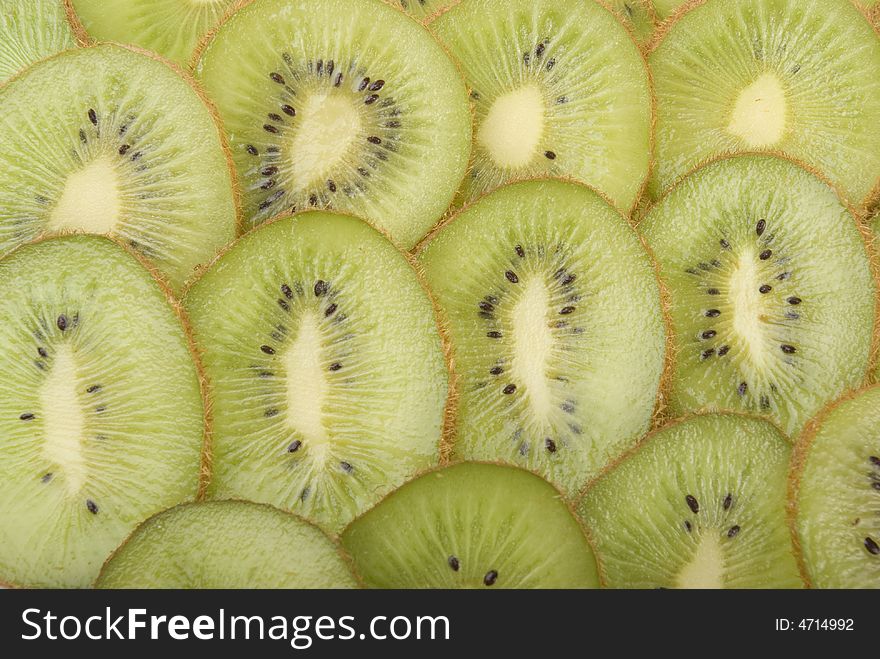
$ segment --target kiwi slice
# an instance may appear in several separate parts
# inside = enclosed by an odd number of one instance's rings
[[[672,189],[647,215],[639,227],[656,256],[671,298],[671,317],[677,348],[669,403],[673,415],[701,409],[741,410],[771,417],[789,434],[797,433],[808,419],[847,389],[861,385],[870,359],[877,293],[865,241],[852,214],[829,185],[790,160],[768,155],[749,155],[724,158],[697,170]]]
[[[0,437],[0,581],[24,586],[83,587],[92,584],[106,556],[147,516],[197,496],[204,431],[204,409],[199,378],[184,329],[160,286],[133,256],[107,238],[96,236],[66,236],[24,246],[0,261]]]
[[[558,175],[586,182],[604,192],[618,208],[628,214],[634,206],[648,174],[651,148],[652,101],[647,67],[640,50],[627,29],[611,11],[597,2],[578,0],[487,0],[457,4],[431,23],[431,28],[462,64],[476,112],[476,136],[473,163],[461,195],[466,202],[515,178]]]
[[[191,84],[158,59],[122,46],[109,44],[66,51],[38,64],[0,90],[0,255],[35,237],[56,233],[84,232],[114,235],[150,261],[176,289],[202,264],[234,236],[237,221],[232,172],[223,139],[210,111]]]
[[[360,219],[318,211],[277,220],[246,236],[222,256],[189,291],[185,300],[211,383],[214,426],[212,496],[219,498],[244,498],[295,511],[334,533],[408,477],[438,462],[449,378],[432,304],[407,259],[388,240]]]
[[[488,464],[465,463],[431,472],[406,484],[348,527],[342,537],[343,545],[352,557],[357,571],[369,588],[597,588],[599,584],[596,561],[583,529],[554,488],[537,476],[515,468]]]
[[[390,5],[398,7],[410,15],[419,20],[424,22],[429,20],[435,15],[456,3],[458,0],[386,0]]]
[[[202,52],[196,71],[220,109],[239,172],[247,221],[252,227],[283,211],[330,207],[364,217],[391,235],[404,249],[412,247],[447,209],[464,174],[470,153],[471,122],[464,83],[454,64],[426,28],[380,0],[265,0],[247,3],[224,22]]]
[[[465,459],[511,462],[537,472],[571,495],[575,493],[610,460],[649,429],[664,366],[665,334],[659,288],[650,257],[624,217],[592,190],[579,184],[548,180],[514,183],[485,196],[434,235],[419,256],[431,288],[444,312],[452,341],[460,394],[455,452]]]
[[[225,12],[236,4],[236,0],[123,0],[64,0],[74,20],[80,23],[87,33],[100,41],[111,41],[134,44],[158,53],[182,66],[188,65],[199,40],[220,21]]]
[[[357,583],[338,547],[315,526],[295,516],[265,505],[239,501],[217,501],[181,505],[161,513],[144,522],[106,562],[96,583],[96,587],[108,589],[269,589],[356,588]]]
[[[786,523],[785,502],[788,467],[791,449],[783,434],[764,420],[729,414],[692,417],[654,433],[589,488],[579,507],[579,513],[594,535],[595,545],[604,578],[614,588],[801,588],[802,584]]]
[[[874,386],[835,403],[807,428],[795,447],[790,490],[790,506],[792,526],[805,577],[814,588],[880,588],[880,440],[880,387]]]
[[[77,46],[76,36],[68,21],[60,0],[0,0],[0,85],[35,62],[63,50]]]
[[[831,0],[805,3],[801,0],[707,0],[696,3],[665,28],[665,34],[649,56],[657,97],[658,112],[656,127],[657,160],[651,187],[655,197],[692,168],[715,155],[746,151],[769,151],[785,153],[825,173],[854,206],[862,202],[880,176],[880,62],[880,38],[852,0]]]

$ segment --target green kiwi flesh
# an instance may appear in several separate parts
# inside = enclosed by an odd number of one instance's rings
[[[768,422],[758,419],[725,414],[693,417],[656,432],[590,487],[578,509],[586,525],[591,529],[606,585],[613,588],[801,588],[802,584],[785,518],[786,482],[791,448],[782,434]]]
[[[639,227],[660,265],[660,274],[668,289],[676,356],[672,377],[670,410],[673,415],[699,410],[736,410],[769,416],[789,434],[797,434],[809,418],[849,388],[858,387],[865,378],[870,356],[876,304],[876,288],[864,239],[852,214],[829,185],[795,163],[774,156],[746,155],[719,160],[695,171],[670,191],[647,215]]]
[[[315,526],[295,516],[267,506],[241,501],[216,501],[181,505],[161,513],[144,522],[105,563],[95,587],[107,589],[275,589],[357,588],[357,583],[338,547]]]
[[[583,530],[556,490],[537,476],[515,468],[486,464],[464,463],[429,473],[403,486],[351,525],[342,535],[342,543],[354,562],[356,571],[369,588],[598,588],[599,582],[595,558]]]
[[[432,304],[406,257],[368,224],[352,217],[315,211],[277,220],[249,234],[223,255],[188,292],[185,300],[209,380],[214,424],[212,497],[244,498],[291,510],[335,533],[392,489],[438,461],[449,379]]]
[[[385,0],[388,4],[398,7],[407,13],[420,21],[424,21],[428,20],[437,13],[446,9],[460,0]]]
[[[647,43],[654,34],[654,16],[650,4],[650,0],[610,0],[607,4],[630,29],[637,41],[641,44]]]
[[[182,66],[187,66],[200,39],[219,22],[225,12],[236,4],[236,0],[137,0],[65,0],[90,36],[100,41],[110,41],[133,44],[158,53]]]
[[[105,237],[69,235],[22,247],[0,261],[0,373],[0,511],[0,582],[35,587],[86,587],[94,581],[105,558],[142,520],[163,509],[194,498],[198,490],[204,431],[204,410],[199,380],[184,330],[160,286],[132,255]]]
[[[35,62],[63,50],[77,46],[76,40],[60,0],[0,0],[0,85]]]
[[[649,0],[652,4],[657,17],[660,20],[665,20],[672,16],[678,9],[686,4],[688,0]]]
[[[364,217],[386,232],[405,249],[413,246],[446,211],[465,172],[470,152],[472,119],[468,107],[465,84],[453,62],[425,27],[380,0],[263,0],[249,3],[224,22],[202,52],[196,70],[222,116],[240,176],[246,220],[253,226],[285,211],[300,211],[315,208],[332,209]]]
[[[806,163],[824,173],[854,206],[862,202],[880,176],[880,94],[880,39],[859,8],[849,0],[804,3],[800,0],[741,0],[706,0],[684,13],[670,26],[649,57],[657,94],[656,157],[652,189],[655,198],[689,170],[715,155],[754,150],[781,152]]]
[[[589,188],[575,183],[550,180],[515,183],[492,192],[457,216],[428,242],[419,257],[431,288],[443,312],[453,346],[459,394],[455,452],[464,459],[509,462],[536,471],[572,496],[615,455],[632,445],[650,426],[663,370],[666,338],[658,284],[649,254],[623,216]]]
[[[237,220],[232,175],[219,128],[198,93],[170,67],[148,55],[111,44],[66,51],[36,65],[0,90],[0,255],[31,239],[54,233],[79,232],[110,234],[133,248],[153,264],[176,289],[235,235]]]
[[[859,588],[880,588],[880,440],[880,388],[875,386],[837,404],[818,420],[816,427],[808,429],[796,447],[793,472],[791,478],[793,525],[807,578],[813,587],[842,589]]]
[[[636,42],[617,17],[600,3],[577,0],[488,0],[456,4],[429,25],[460,62],[470,89],[476,116],[474,159],[460,196],[465,203],[510,180],[528,177],[549,176],[573,178],[592,185],[609,197],[617,208],[628,214],[639,196],[650,166],[652,106],[648,69]]]

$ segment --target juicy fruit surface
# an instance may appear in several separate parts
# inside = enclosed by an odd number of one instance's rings
[[[388,4],[398,7],[407,13],[416,18],[423,21],[430,18],[437,13],[455,4],[457,0],[385,0]]]
[[[316,211],[277,221],[245,237],[213,266],[187,295],[186,302],[211,384],[214,420],[212,493],[218,497],[247,498],[296,512],[334,532],[413,474],[437,462],[449,381],[432,306],[405,257],[376,231],[358,219]]]
[[[316,527],[292,515],[267,506],[238,501],[221,501],[183,505],[162,513],[145,522],[111,557],[103,569],[95,586],[100,588],[245,589],[285,588],[290,589],[354,588],[358,585],[337,547]]]
[[[661,276],[670,292],[672,325],[677,346],[670,405],[676,414],[703,409],[740,410],[769,416],[791,435],[830,400],[862,382],[869,362],[875,310],[875,289],[865,242],[853,218],[832,188],[792,162],[771,156],[741,156],[717,161],[689,175],[649,212],[640,227],[661,267]]]
[[[133,257],[107,239],[89,235],[54,239],[23,247],[0,262],[0,373],[0,492],[0,581],[29,586],[84,587],[93,582],[106,556],[145,518],[169,506],[194,498],[197,493],[204,431],[202,398],[196,371],[183,329],[158,285]]]
[[[794,462],[795,468],[792,477],[794,517],[794,525],[807,575],[812,586],[820,588],[880,588],[880,440],[880,388],[874,387],[838,405],[799,441]]]
[[[880,174],[880,75],[880,39],[851,0],[828,0],[824,2],[793,0],[709,0],[687,12],[672,26],[649,57],[656,89],[658,109],[656,129],[657,159],[652,189],[655,197],[696,165],[715,155],[739,151],[774,150],[807,162],[827,175],[853,204],[863,201]]]
[[[225,12],[235,5],[236,0],[142,0],[135,2],[128,0],[68,0],[86,31],[99,41],[112,41],[135,44],[158,53],[182,66],[187,66],[200,38],[219,22]]]
[[[589,489],[578,510],[592,532],[606,582],[612,588],[796,588],[802,587],[785,519],[785,493],[790,447],[779,431],[766,421],[732,415],[709,415],[692,418],[660,430]]]
[[[460,391],[456,452],[466,459],[510,462],[535,470],[571,494],[649,428],[663,368],[665,339],[658,285],[649,256],[626,220],[597,194],[580,185],[555,181],[517,183],[492,193],[462,213],[432,239],[420,256],[430,285],[448,321]]]
[[[76,47],[76,40],[67,19],[60,0],[0,0],[0,85],[35,62],[65,49]]]
[[[638,197],[649,169],[652,114],[648,70],[636,43],[617,18],[599,3],[570,0],[555,2],[528,0],[488,0],[459,3],[430,24],[431,28],[459,60],[470,88],[476,115],[475,156],[461,195],[466,202],[512,179],[545,175],[572,177],[599,188],[622,211],[628,213]]]
[[[197,66],[198,75],[217,104],[229,136],[240,177],[246,216],[252,226],[284,211],[318,207],[347,211],[374,222],[405,248],[412,247],[446,210],[465,171],[470,151],[471,119],[467,106],[466,89],[455,66],[425,28],[380,0],[263,0],[244,7],[224,23],[204,51]]]
[[[485,464],[461,464],[427,474],[405,485],[350,526],[342,537],[343,545],[353,558],[356,570],[369,588],[597,588],[599,584],[595,559],[583,531],[556,491],[540,478],[518,469]]]
[[[75,231],[113,235],[152,262],[176,288],[235,235],[236,218],[232,181],[218,127],[195,90],[166,65],[143,54],[114,44],[68,51],[39,64],[0,91],[0,255],[40,235]]]

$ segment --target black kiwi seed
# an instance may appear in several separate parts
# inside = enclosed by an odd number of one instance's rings
[[[491,304],[487,302],[483,301],[481,301],[478,306],[483,311],[488,313],[492,313],[494,310],[494,306]]]
[[[717,332],[714,330],[707,330],[703,332],[702,331],[701,337],[702,339],[707,340],[711,339],[717,336]]]
[[[720,291],[718,289],[714,288],[710,288],[708,289],[707,290],[707,294],[715,296],[720,295]]]
[[[263,129],[267,132],[274,134],[278,134],[279,132],[278,128],[273,125],[269,124],[264,124]]]
[[[747,383],[743,382],[738,386],[738,392],[740,396],[745,396],[747,389],[748,388]]]
[[[385,81],[380,79],[381,80],[377,80],[370,85],[369,88],[370,91],[378,91],[382,89],[385,83]]]
[[[282,111],[286,114],[291,117],[296,117],[296,109],[291,106],[287,104],[282,104],[280,107]]]
[[[338,308],[337,304],[333,303],[332,303],[325,309],[324,316],[328,317],[335,313]]]
[[[504,387],[503,392],[505,395],[510,395],[514,393],[516,393],[515,392],[517,388],[515,384],[508,384],[508,385]]]
[[[484,575],[483,583],[487,586],[491,586],[495,584],[497,580],[498,576],[498,572],[495,570],[491,570]]]
[[[740,526],[736,525],[734,525],[728,530],[727,534],[728,538],[733,538],[738,534],[740,530]]]
[[[762,220],[759,220],[756,226],[756,232],[758,236],[764,235],[763,234],[766,228],[766,222],[764,219],[760,219]]]
[[[719,357],[722,357],[729,353],[730,350],[730,346],[726,345],[724,345],[718,349],[717,353]]]
[[[56,324],[59,330],[64,331],[68,328],[68,321],[67,317],[63,314],[62,314],[57,317]]]
[[[722,503],[724,510],[729,510],[732,504],[732,496],[729,492],[724,499],[723,504]]]
[[[381,144],[381,139],[375,136],[371,136],[367,138],[367,141],[373,144],[377,145]]]
[[[499,331],[490,331],[488,332],[487,333],[487,337],[490,338],[495,339],[499,339],[503,336],[501,332]]]
[[[550,438],[545,438],[545,444],[546,450],[550,453],[555,453],[557,450],[557,446],[555,442]]]
[[[497,366],[490,369],[489,373],[496,376],[501,374],[504,372],[502,367],[498,366]]]
[[[351,464],[345,461],[341,461],[340,464],[341,469],[347,473],[352,473],[354,468]]]
[[[795,354],[797,349],[793,346],[787,344],[783,344],[782,346],[781,344],[781,350],[786,354]]]
[[[45,358],[48,357],[48,352],[42,347],[38,347],[37,351],[40,356]]]
[[[710,309],[705,312],[705,317],[710,318],[716,318],[720,316],[721,315],[721,311],[716,309]]]
[[[86,506],[89,512],[93,514],[97,514],[98,512],[98,507],[96,503],[92,500],[87,498],[86,502]]]
[[[330,372],[335,372],[341,370],[342,366],[342,364],[338,362],[334,362],[329,368]]]
[[[97,384],[89,386],[86,390],[88,394],[89,393],[95,393],[101,391],[102,387],[98,384]]]
[[[88,111],[88,115],[90,122],[97,127],[98,119],[97,115],[94,109],[89,109]]]
[[[459,571],[460,567],[460,561],[455,555],[450,555],[447,560],[448,566],[455,572]]]
[[[515,247],[515,251],[517,255],[521,258],[525,258],[525,252],[522,246],[520,245],[516,245]]]
[[[545,151],[545,157],[550,160],[555,160],[557,156],[555,152],[548,150],[549,151]]]
[[[287,451],[289,453],[294,453],[299,450],[303,443],[299,440],[295,440],[288,446]]]
[[[561,404],[561,410],[569,414],[573,414],[575,410],[575,406],[573,402],[569,401],[566,401]]]
[[[328,291],[328,284],[323,280],[317,280],[313,287],[315,297],[321,297],[325,295]]]
[[[282,122],[283,118],[279,115],[276,113],[270,113],[267,115],[270,120],[276,122]]]
[[[865,537],[864,544],[868,552],[874,555],[880,555],[880,545],[870,537]]]
[[[772,251],[768,249],[768,250],[763,251],[758,257],[762,260],[768,260],[772,255]]]
[[[772,287],[770,285],[764,284],[759,288],[759,292],[762,294],[766,294],[772,291]]]
[[[273,72],[269,74],[269,76],[273,81],[279,84],[283,85],[285,84],[285,80],[281,74],[276,72]]]
[[[264,413],[264,417],[267,418],[272,418],[278,415],[279,413],[278,409],[274,408],[269,408],[271,409],[267,409]]]
[[[876,467],[880,467],[880,457],[872,456],[870,456],[869,460],[872,464],[872,465]]]
[[[119,155],[125,155],[130,149],[130,145],[126,144],[121,145],[118,150]]]
[[[547,62],[546,67],[547,71],[551,71],[554,67],[556,63],[555,59],[552,58]]]
[[[36,416],[32,413],[22,413],[19,418],[24,421],[33,420]]]
[[[569,306],[562,308],[559,313],[562,315],[568,315],[572,313],[576,310],[576,307],[572,306]]]
[[[790,305],[794,305],[796,306],[801,304],[802,303],[802,299],[794,296],[789,298],[788,297],[787,301]]]
[[[688,533],[689,531],[689,534],[692,530],[692,525],[689,520],[685,520],[684,525]]]
[[[692,495],[688,494],[685,498],[687,504],[693,513],[699,513],[699,504],[696,498]]]
[[[288,284],[282,284],[280,289],[283,294],[288,300],[293,298],[293,291]]]
[[[278,168],[275,166],[268,166],[261,170],[260,174],[267,177],[275,174],[278,172]]]
[[[366,98],[364,102],[366,105],[370,105],[374,103],[378,100],[379,96],[376,94],[371,94]]]
[[[720,241],[720,245],[723,249],[728,250],[730,249],[730,244],[727,240],[722,238]]]
[[[80,140],[84,145],[87,141],[87,138],[85,132],[81,129],[80,128],[79,133]]]
[[[701,360],[705,360],[711,357],[715,354],[715,350],[713,349],[709,349],[704,351],[701,353]]]
[[[261,345],[260,350],[264,353],[268,355],[274,355],[276,351],[275,350],[275,349],[270,346],[266,345]]]
[[[512,283],[518,283],[519,279],[517,275],[512,271],[509,270],[505,272],[505,277]]]
[[[47,483],[51,480],[53,476],[53,472],[49,472],[44,475],[40,479],[42,483]]]
[[[328,190],[332,193],[334,193],[337,191],[337,187],[334,181],[332,180],[328,180],[327,182],[327,186]]]
[[[252,145],[247,145],[246,149],[249,154],[253,156],[257,156],[259,155],[259,151]]]

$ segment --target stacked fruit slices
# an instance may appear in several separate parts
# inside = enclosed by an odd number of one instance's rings
[[[876,587],[880,580],[880,465],[874,388],[848,394],[873,378],[877,297],[875,257],[860,219],[877,203],[880,40],[855,5],[835,0],[830,14],[764,0],[681,3],[413,2],[404,6],[418,21],[377,0],[256,0],[239,4],[156,1],[113,11],[88,0],[61,3],[0,0],[12,8],[0,27],[0,78],[0,212],[0,338],[3,381],[0,385],[0,581],[27,586],[169,587],[441,587]],[[88,45],[89,38],[136,43],[162,55],[116,44]],[[162,57],[192,66],[193,78]],[[33,15],[54,29],[34,29]]]

